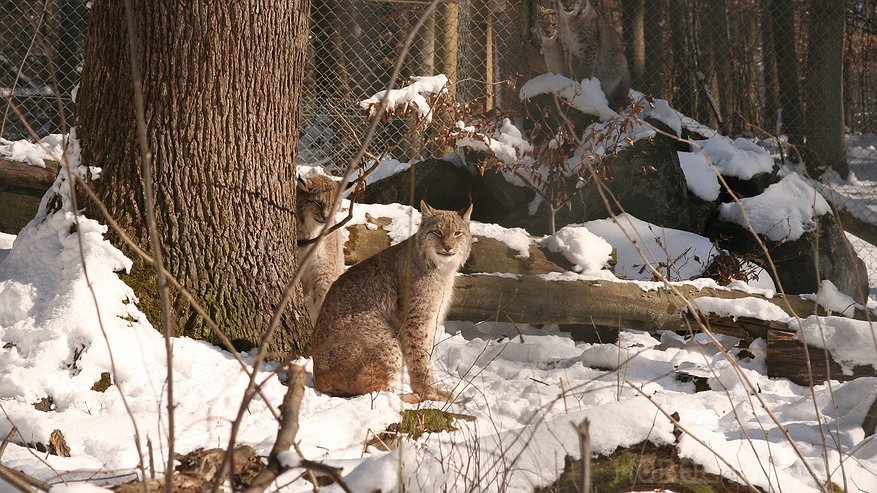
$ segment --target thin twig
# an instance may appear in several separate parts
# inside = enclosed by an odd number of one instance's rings
[[[13,424],[8,433],[0,445],[0,459],[5,452],[7,446],[10,442],[12,438],[17,431],[17,429]]]
[[[160,299],[162,324],[167,364],[167,405],[168,453],[165,474],[165,493],[173,493],[173,475],[175,456],[175,440],[173,354],[172,332],[170,321],[170,305],[161,249],[161,243],[156,222],[153,186],[152,165],[152,154],[150,150],[146,130],[142,75],[139,64],[140,44],[131,0],[124,0],[128,35],[130,67],[133,85],[138,145],[140,152],[142,178],[144,194],[145,216],[151,250],[154,261],[153,265],[156,273],[156,281]]]
[[[299,466],[310,470],[319,472],[328,476],[333,479],[338,486],[347,493],[355,493],[340,475],[340,469],[320,462],[305,460],[300,460]]]
[[[574,423],[570,423],[576,431],[579,438],[580,449],[582,464],[579,489],[580,493],[590,493],[591,489],[591,476],[590,472],[591,464],[590,441],[590,433],[589,429],[590,423],[589,419],[585,418],[577,425]]]
[[[1,464],[0,465],[0,477],[18,490],[25,493],[32,493],[37,490],[47,492],[51,489],[51,485]]]
[[[289,451],[292,447],[299,428],[299,415],[301,403],[303,398],[306,375],[305,369],[299,365],[289,365],[289,376],[287,384],[288,388],[281,406],[281,420],[276,440],[269,455],[267,467],[256,476],[246,490],[247,493],[261,493],[282,473],[289,468],[280,462],[278,455]]]

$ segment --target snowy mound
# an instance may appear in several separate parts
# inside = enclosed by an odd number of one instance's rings
[[[406,113],[410,110],[414,111],[418,117],[427,121],[432,121],[432,109],[423,94],[447,93],[448,81],[446,75],[440,74],[435,76],[421,77],[412,77],[412,83],[402,88],[381,91],[360,102],[361,109],[369,111],[369,117],[374,115],[378,106],[382,101],[386,101],[386,114],[401,113]]]
[[[612,245],[589,231],[586,227],[579,225],[569,225],[560,229],[556,234],[545,237],[541,242],[541,246],[560,253],[573,264],[576,272],[592,273],[607,267],[612,251]]]
[[[815,218],[829,212],[830,208],[824,198],[820,195],[796,173],[790,173],[779,182],[771,185],[761,194],[754,197],[740,199],[741,205],[730,203],[722,204],[720,208],[720,217],[724,220],[746,227],[748,220],[755,232],[775,241],[786,239],[794,241],[800,238],[805,232],[812,231],[816,226]]]
[[[59,160],[63,153],[63,134],[52,134],[43,138],[36,144],[27,140],[11,141],[0,138],[0,157],[4,157],[14,161],[24,162],[34,166],[45,167],[45,160]]]
[[[499,127],[490,135],[478,132],[474,126],[467,126],[462,122],[457,122],[456,126],[464,134],[456,140],[456,147],[468,147],[478,151],[488,152],[493,154],[505,164],[514,164],[522,159],[524,155],[532,151],[532,145],[524,139],[521,132],[508,118],[504,118]]]
[[[695,147],[700,149],[715,165],[722,176],[734,177],[746,180],[760,173],[766,173],[772,171],[774,163],[773,159],[765,149],[750,141],[742,138],[732,140],[724,136],[718,135],[705,140],[694,141]]]
[[[702,153],[696,152],[677,152],[682,170],[686,179],[687,187],[692,193],[702,200],[710,202],[718,198],[721,188],[717,175],[707,159]]]
[[[609,219],[591,221],[583,224],[589,231],[603,238],[617,250],[617,261],[614,273],[619,277],[627,279],[646,281],[653,279],[653,272],[644,264],[643,255],[652,267],[670,280],[685,280],[699,277],[710,263],[712,257],[718,253],[709,239],[690,232],[656,226],[638,219],[628,214],[622,214],[617,217],[617,223]]]

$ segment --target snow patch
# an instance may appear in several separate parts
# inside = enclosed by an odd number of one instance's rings
[[[755,232],[775,241],[786,239],[793,241],[799,239],[803,234],[816,228],[816,217],[827,213],[831,210],[824,198],[820,195],[796,173],[789,173],[779,182],[771,185],[762,193],[757,196],[739,199]],[[725,203],[720,206],[720,218],[746,227],[744,215],[737,203]]]

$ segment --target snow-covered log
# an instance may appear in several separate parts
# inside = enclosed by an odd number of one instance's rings
[[[0,189],[10,189],[14,188],[38,191],[41,193],[46,191],[50,187],[54,181],[59,169],[59,163],[52,161],[45,162],[46,167],[33,166],[23,162],[7,159],[0,156]]]

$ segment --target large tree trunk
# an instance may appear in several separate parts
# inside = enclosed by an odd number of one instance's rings
[[[845,15],[844,0],[810,0],[810,24],[805,84],[806,112],[806,134],[807,140],[805,150],[806,166],[811,177],[816,178],[828,169],[833,169],[845,178],[849,173],[846,155],[843,86],[843,75]]]
[[[799,146],[803,141],[802,133],[803,121],[800,98],[799,81],[798,58],[795,43],[795,12],[793,0],[770,0],[770,11],[775,59],[776,60],[780,102],[782,110],[782,132],[788,136],[788,142]]]
[[[673,106],[685,116],[694,116],[694,107],[695,93],[691,65],[692,57],[690,49],[691,44],[691,31],[690,6],[688,0],[671,0],[670,8],[671,28],[671,51],[673,55],[672,70],[674,82]]]
[[[780,108],[779,87],[777,72],[776,51],[774,47],[773,31],[771,25],[771,12],[767,5],[761,5],[761,21],[760,25],[763,78],[764,96],[764,125],[766,129],[778,132],[777,125],[777,112]]]
[[[243,349],[257,344],[267,327],[283,290],[295,272],[295,164],[299,117],[299,94],[305,66],[309,0],[282,2],[247,0],[231,4],[204,1],[134,0],[134,18],[142,41],[139,56],[142,70],[147,140],[152,153],[157,219],[168,271],[197,296],[233,341]],[[144,216],[144,197],[136,139],[125,13],[121,0],[96,1],[93,7],[79,101],[83,162],[104,169],[96,187],[101,198],[126,231],[142,246],[148,245]],[[280,330],[269,346],[274,351],[301,353],[308,348],[310,323],[300,305],[300,292],[284,313]],[[177,334],[215,341],[203,321],[179,298],[173,300],[172,319]],[[137,295],[148,298],[155,288],[140,286]]]
[[[668,5],[667,0],[650,0],[649,5],[650,10],[649,15],[644,16],[644,30],[645,68],[641,87],[633,87],[653,96],[667,99],[672,89],[672,81],[669,76],[670,71],[667,65],[667,56],[670,51],[668,45],[667,38],[664,34],[666,25],[670,22],[667,15]]]
[[[632,85],[637,89],[644,87],[645,77],[646,57],[645,34],[644,26],[645,18],[645,0],[623,0],[622,5],[622,32],[629,65]]]

